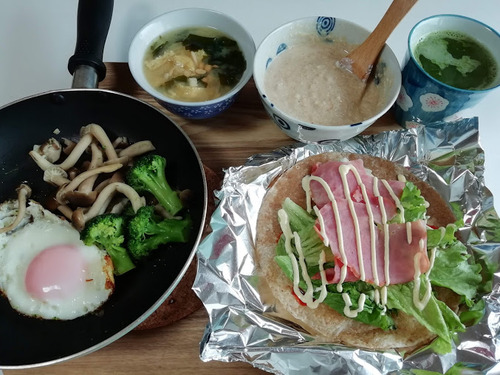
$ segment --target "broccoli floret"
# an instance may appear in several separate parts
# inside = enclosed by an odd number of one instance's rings
[[[117,214],[107,213],[95,217],[88,221],[81,233],[80,237],[87,246],[94,245],[101,249],[106,250],[112,260],[115,274],[120,275],[134,268],[135,266],[124,245],[126,223],[125,218]]]
[[[191,220],[189,215],[182,219],[176,219],[164,218],[154,212],[154,206],[145,206],[140,208],[130,220],[128,224],[128,241],[127,246],[132,257],[138,260],[144,258],[150,254],[152,250],[156,249],[162,244],[166,244],[172,242],[187,242],[189,238],[189,234],[191,229]]]
[[[140,193],[149,192],[154,195],[159,202],[172,216],[178,213],[183,207],[182,202],[177,192],[171,188],[166,179],[165,171],[166,163],[166,159],[156,154],[148,154],[138,159],[131,168],[127,174],[127,183]]]

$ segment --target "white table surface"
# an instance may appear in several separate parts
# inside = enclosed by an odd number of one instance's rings
[[[54,89],[71,87],[71,77],[67,70],[67,61],[75,49],[77,0],[0,0],[0,107],[14,101],[35,94]],[[276,27],[290,20],[312,15],[325,15],[348,19],[363,25],[372,30],[390,5],[391,0],[204,0],[115,0],[114,11],[104,54],[104,62],[126,62],[129,44],[140,27],[154,17],[170,10],[188,7],[201,7],[215,9],[230,15],[246,27],[258,45],[264,37]],[[460,14],[480,20],[500,32],[500,0],[420,0],[413,8],[389,38],[388,42],[401,63],[405,57],[407,36],[412,26],[421,19],[434,14],[447,13]],[[500,207],[500,120],[500,87],[491,93],[477,106],[464,112],[463,116],[478,116],[480,124],[480,141],[486,153],[486,184],[496,198],[495,206],[498,212]]]

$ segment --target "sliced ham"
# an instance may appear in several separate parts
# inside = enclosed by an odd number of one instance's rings
[[[371,242],[370,230],[371,222],[367,213],[365,204],[359,203],[354,203],[353,205],[358,219],[357,224],[359,228],[359,244],[356,238],[355,224],[351,214],[349,206],[346,200],[339,200],[337,203],[341,225],[340,223],[342,239],[340,243],[337,228],[337,223],[332,205],[327,203],[320,211],[325,227],[324,229],[334,256],[339,262],[343,263],[342,250],[343,248],[349,273],[352,273],[358,281],[361,277],[360,265],[358,257],[358,246],[362,249],[363,260],[365,276],[365,281],[374,283],[374,275],[372,271],[371,260]],[[375,226],[374,237],[377,252],[378,274],[383,274],[383,261],[384,253],[379,251],[378,245],[380,242],[380,234]]]
[[[378,199],[374,193],[374,178],[365,168],[361,159],[343,162],[337,161],[331,161],[324,163],[318,164],[311,173],[311,175],[321,178],[327,183],[336,199],[346,199],[346,194],[356,202],[365,203],[360,186],[353,172],[347,173],[347,182],[349,190],[345,192],[342,179],[339,168],[342,165],[350,164],[357,170],[363,184],[366,188],[366,192],[372,205],[378,205]],[[396,205],[390,192],[382,181],[377,178],[377,185],[380,196],[383,197],[385,209],[390,220],[397,212]],[[313,180],[311,183],[311,190],[312,198],[316,205],[320,208],[330,201],[328,194],[320,183]],[[399,198],[406,183],[398,181],[387,181],[393,191],[395,196]]]
[[[390,246],[390,265],[389,270],[390,284],[399,284],[408,282],[412,280],[415,272],[414,261],[416,253],[421,253],[419,265],[421,273],[427,272],[430,267],[430,261],[427,252],[427,232],[425,222],[421,220],[409,223],[411,226],[411,235],[412,241],[408,244],[407,229],[406,224],[389,224]]]
[[[335,211],[331,201],[322,185],[316,181],[311,181],[311,189],[312,197],[320,212],[324,225],[324,230],[336,262],[336,267],[328,271],[327,278],[330,283],[340,282],[340,272],[344,259],[347,266],[347,276],[344,281],[362,280],[380,286],[386,285],[385,268],[385,240],[384,221],[380,203],[382,199],[387,221],[391,219],[398,211],[391,192],[378,180],[378,188],[381,198],[375,196],[373,189],[374,177],[365,170],[361,159],[347,162],[333,161],[317,165],[311,175],[324,179],[331,189],[335,199],[340,225],[336,221]],[[427,255],[426,238],[426,226],[422,220],[406,224],[388,224],[389,244],[389,284],[405,283],[413,280],[415,272],[414,260],[416,254],[420,253],[418,266],[421,273],[426,272],[431,265]],[[361,176],[362,184],[366,186],[367,201],[362,193],[360,185],[352,172],[347,173],[348,192],[345,193],[339,169],[341,165],[347,163],[353,165]],[[404,186],[404,182],[388,181],[396,197],[400,197]],[[372,253],[375,253],[375,271],[372,264]],[[337,233],[341,227],[341,239]],[[347,201],[352,199],[352,208]],[[360,248],[361,257],[357,254]],[[355,233],[359,233],[358,239]]]
[[[342,264],[337,259],[335,262],[334,268],[329,268],[325,269],[326,280],[328,284],[336,284],[340,282],[341,274],[341,270]],[[351,282],[358,281],[360,277],[356,277],[348,268],[344,282]],[[319,272],[317,274],[311,277],[311,279],[316,280],[320,280],[321,276]]]
[[[364,270],[364,281],[375,285],[382,286],[386,284],[385,271],[385,237],[383,226],[379,225],[374,228],[373,244],[375,251],[377,278],[377,283],[372,267],[372,238],[370,234],[370,221],[363,204],[356,203],[355,207],[359,224],[360,244],[357,243],[353,221],[345,202],[339,200],[338,204],[341,220],[342,244],[337,234],[337,225],[331,204],[325,205],[320,211],[325,227],[325,231],[329,241],[329,245],[336,260],[341,263],[343,258],[341,250],[342,247],[347,261],[349,281],[361,280],[361,268],[358,256],[358,247],[360,245]],[[430,268],[430,262],[427,255],[426,238],[426,227],[424,221],[409,222],[412,242],[408,243],[407,224],[388,224],[389,242],[389,272],[390,284],[406,283],[414,279],[414,258],[417,253],[421,253],[419,267],[422,274]],[[336,270],[333,280],[339,281],[340,276]]]

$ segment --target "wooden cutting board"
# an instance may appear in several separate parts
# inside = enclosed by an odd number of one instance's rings
[[[208,320],[208,314],[198,301],[197,307],[190,307],[194,312],[173,317],[169,316],[168,308],[161,310],[167,314],[161,318],[169,322],[153,329],[134,330],[115,342],[91,354],[58,364],[40,368],[21,370],[4,370],[4,375],[35,374],[39,375],[56,374],[188,374],[206,375],[215,373],[219,375],[240,374],[264,374],[264,372],[242,362],[227,363],[214,361],[205,363],[199,359],[199,344]],[[224,113],[214,118],[206,120],[187,120],[168,114],[188,135],[196,147],[205,166],[212,170],[219,178],[223,178],[223,170],[231,166],[241,165],[251,155],[270,151],[296,142],[288,137],[269,119],[262,105],[252,79],[242,90],[233,106]],[[126,63],[107,63],[107,78],[100,84],[100,88],[121,92],[134,96],[168,113],[135,83]],[[371,134],[387,130],[401,129],[394,121],[391,115],[386,115],[369,128],[364,134]],[[155,322],[146,321],[148,328],[155,327]],[[194,278],[192,271],[187,278]],[[186,283],[193,283],[190,279]]]

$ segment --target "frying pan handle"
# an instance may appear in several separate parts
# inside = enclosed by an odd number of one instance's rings
[[[73,81],[73,87],[80,87],[93,88],[97,87],[97,83],[106,77],[106,67],[103,62],[103,52],[106,39],[111,21],[114,3],[114,0],[79,0],[77,19],[77,38],[75,51],[74,55],[70,57],[68,64],[68,70],[74,76]]]

